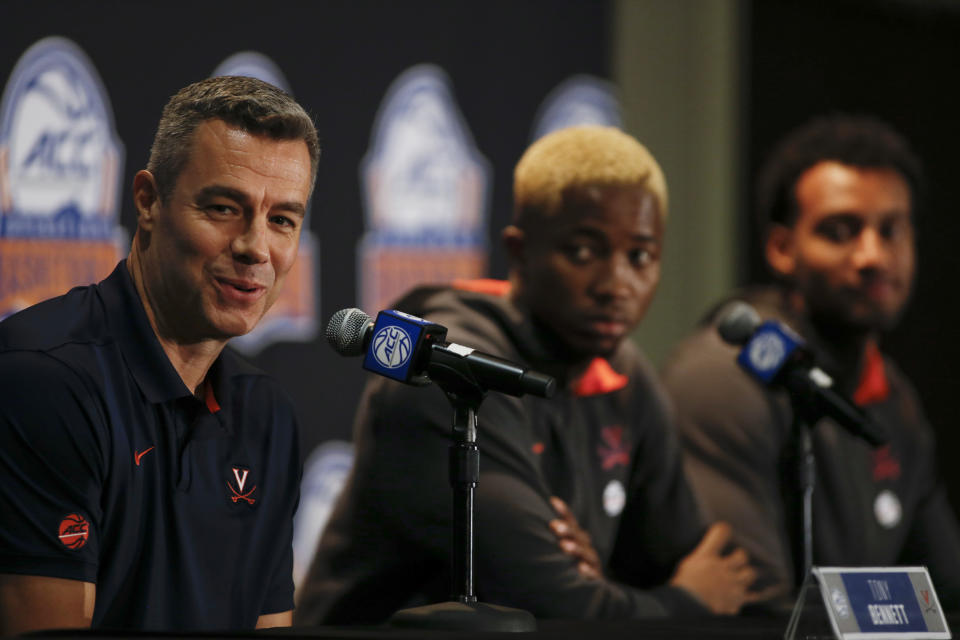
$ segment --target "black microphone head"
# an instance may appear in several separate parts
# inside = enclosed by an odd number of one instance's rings
[[[367,335],[371,326],[371,317],[358,308],[348,308],[339,310],[332,316],[327,325],[325,335],[328,342],[338,353],[344,356],[354,356],[361,355],[364,351]]]
[[[526,370],[521,377],[521,383],[525,393],[545,398],[551,398],[555,392],[556,382],[553,377],[531,370]]]
[[[747,342],[762,322],[760,316],[753,307],[743,301],[734,301],[726,306],[719,315],[717,330],[724,341],[733,345],[741,345]]]

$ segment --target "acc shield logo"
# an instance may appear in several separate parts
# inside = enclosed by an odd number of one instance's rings
[[[576,75],[562,82],[544,100],[535,119],[533,138],[535,140],[553,131],[577,125],[598,125],[622,128],[621,110],[614,87],[611,83],[589,75]]]
[[[843,590],[835,587],[831,592],[830,597],[833,608],[836,613],[838,618],[844,619],[850,616],[850,609],[849,602]]]
[[[226,485],[230,491],[229,497],[231,502],[235,504],[242,501],[249,505],[254,505],[257,499],[252,497],[257,488],[250,478],[250,469],[238,466],[231,466],[232,474]]]
[[[402,73],[389,88],[374,124],[371,147],[362,162],[361,171],[367,229],[359,245],[359,296],[365,309],[382,309],[411,286],[425,281],[446,282],[456,278],[478,278],[486,272],[487,201],[490,169],[486,160],[476,149],[470,133],[454,101],[447,76],[439,67],[421,64]]]
[[[64,293],[74,285],[94,283],[109,274],[126,249],[126,235],[118,223],[118,199],[124,151],[116,133],[110,103],[96,71],[84,53],[74,43],[61,37],[43,38],[26,51],[15,66],[0,103],[0,318],[46,298]]]
[[[81,549],[86,543],[89,536],[89,523],[84,517],[75,513],[66,516],[59,525],[58,534],[59,539],[63,545],[72,550]]]
[[[386,368],[391,369],[402,367],[407,361],[412,353],[413,343],[408,333],[399,326],[391,325],[380,330],[373,338],[371,347],[375,358],[380,365]]]
[[[310,211],[308,207],[301,231],[296,261],[286,277],[278,299],[252,332],[233,338],[230,345],[251,356],[270,344],[278,341],[309,342],[316,336],[318,328],[319,276],[319,243],[310,229]],[[236,75],[257,78],[292,94],[289,84],[280,68],[268,57],[255,51],[244,51],[232,55],[223,61],[210,76]]]

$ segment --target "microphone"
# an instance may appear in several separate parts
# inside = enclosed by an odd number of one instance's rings
[[[889,440],[883,429],[871,421],[862,411],[833,388],[834,382],[831,376],[815,365],[813,356],[802,337],[786,325],[773,320],[762,321],[753,307],[737,300],[720,313],[717,329],[723,340],[730,344],[743,347],[736,361],[746,372],[766,385],[785,387],[794,399],[794,409],[812,419],[828,416],[853,434],[862,438],[875,448],[884,444]]]
[[[527,394],[548,398],[554,394],[556,384],[553,378],[504,359],[477,351],[469,347],[445,341],[447,327],[395,310],[380,311],[375,322],[362,310],[351,308],[338,311],[332,316],[326,328],[326,339],[338,353],[347,357],[365,354],[363,368],[406,384],[423,385],[434,381],[446,391],[496,391],[519,397]]]

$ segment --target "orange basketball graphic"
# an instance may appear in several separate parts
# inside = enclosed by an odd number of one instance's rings
[[[84,546],[87,540],[89,533],[89,524],[80,514],[70,514],[63,519],[59,526],[59,539],[65,546],[71,549],[78,549]]]

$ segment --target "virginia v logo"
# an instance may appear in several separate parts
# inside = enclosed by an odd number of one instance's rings
[[[242,492],[244,488],[245,483],[249,473],[249,470],[247,469],[242,470],[242,476],[240,469],[235,467],[232,469],[240,492]]]
[[[229,496],[231,501],[235,504],[242,500],[249,505],[253,505],[257,500],[251,496],[256,490],[257,486],[254,485],[247,489],[247,484],[250,471],[246,468],[234,466],[231,467],[233,478],[235,485],[228,481],[227,485],[232,495]]]

